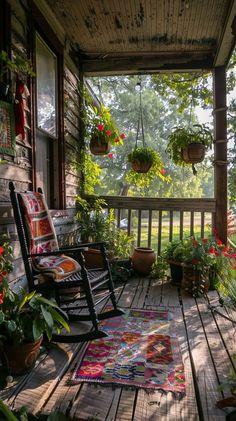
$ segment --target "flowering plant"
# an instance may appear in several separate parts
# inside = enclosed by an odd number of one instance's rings
[[[99,138],[103,143],[109,143],[112,145],[118,145],[118,144],[122,145],[125,138],[125,133],[120,133],[113,120],[109,111],[105,106],[101,106],[99,110],[96,107],[92,107],[92,112],[93,116],[90,123],[90,133],[92,137],[94,136]]]
[[[8,274],[12,271],[13,267],[12,262],[13,253],[7,237],[4,237],[3,241],[0,241],[0,342],[10,344],[19,344],[25,342],[31,342],[39,338],[45,332],[50,340],[52,336],[52,330],[55,329],[58,334],[63,327],[69,332],[69,327],[66,320],[67,316],[60,309],[54,301],[45,299],[42,295],[33,291],[29,293],[22,288],[19,294],[15,292],[9,287],[7,278]]]

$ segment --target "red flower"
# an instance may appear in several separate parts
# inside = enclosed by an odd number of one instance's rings
[[[206,239],[202,239],[202,241],[203,243],[207,243],[208,241],[207,237]]]
[[[4,248],[0,246],[0,257],[3,253],[4,251]]]
[[[223,244],[221,240],[219,239],[217,239],[217,243],[218,245],[222,245]]]
[[[198,245],[198,241],[194,240],[193,240],[192,244],[196,246]]]
[[[166,170],[164,168],[160,170],[160,173],[164,176],[166,172]]]
[[[106,133],[108,137],[110,137],[112,133],[110,130],[107,130]]]
[[[115,143],[119,143],[120,142],[119,138],[116,138],[115,141]]]
[[[228,250],[229,249],[225,246],[224,248],[223,246],[222,252],[227,252]]]
[[[197,265],[198,264],[198,260],[195,258],[193,258],[191,262],[193,265]]]
[[[103,131],[104,127],[104,124],[101,124],[101,123],[97,125],[97,127],[99,131]]]
[[[126,136],[125,135],[123,132],[120,136],[121,139],[124,140]]]
[[[111,160],[113,158],[113,154],[111,153],[109,153],[108,156]]]
[[[4,294],[4,292],[0,293],[0,305],[3,304]]]
[[[214,254],[216,253],[216,250],[214,248],[210,247],[208,250],[209,253]]]

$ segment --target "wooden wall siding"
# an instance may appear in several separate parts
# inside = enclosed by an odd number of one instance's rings
[[[65,113],[64,117],[65,135],[65,139],[66,161],[65,165],[66,177],[66,208],[75,207],[75,198],[79,192],[81,174],[77,164],[79,160],[79,152],[80,146],[79,141],[80,137],[79,128],[79,103],[78,82],[78,78],[65,66],[64,77],[64,107]]]

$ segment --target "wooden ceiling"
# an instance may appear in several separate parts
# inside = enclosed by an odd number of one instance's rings
[[[226,65],[235,44],[236,34],[236,0],[65,0],[46,0],[80,56],[85,74],[90,75],[119,74],[126,73],[150,73],[158,71],[177,70],[208,69],[218,66]]]

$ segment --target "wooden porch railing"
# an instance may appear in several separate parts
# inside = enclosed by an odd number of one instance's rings
[[[135,246],[152,247],[159,255],[163,248],[168,242],[178,238],[181,239],[186,236],[204,237],[212,233],[212,229],[215,225],[216,202],[215,199],[169,199],[116,196],[99,196],[107,202],[107,209],[115,209],[116,225],[126,230],[128,234],[133,234],[135,241]],[[89,196],[84,196],[89,200]]]

